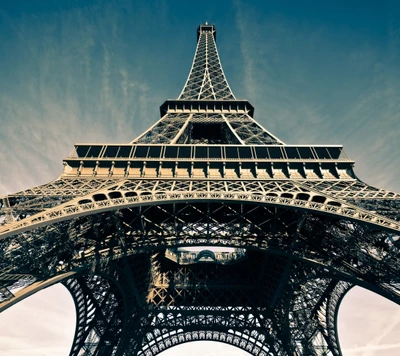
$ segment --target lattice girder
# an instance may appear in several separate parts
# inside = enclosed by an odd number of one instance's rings
[[[297,264],[286,290],[291,286],[294,292],[289,294],[289,309],[284,308],[283,315],[277,308],[277,319],[264,307],[210,307],[207,300],[204,306],[199,306],[195,303],[189,307],[151,307],[144,313],[146,317],[140,324],[136,324],[135,333],[128,333],[129,337],[124,342],[129,344],[127,355],[155,355],[168,348],[186,342],[196,340],[211,340],[229,343],[245,350],[254,355],[292,355],[294,349],[300,356],[306,349],[309,355],[339,355],[329,341],[317,344],[315,334],[330,336],[329,340],[333,339],[337,345],[337,333],[328,333],[327,325],[324,311],[328,309],[326,299],[326,284],[322,283],[323,279],[316,279],[316,283],[311,280],[321,269],[303,265]],[[293,301],[306,295],[310,295],[307,307],[298,308]],[[336,297],[333,307],[337,313],[338,303],[347,287],[332,294]],[[288,321],[293,330],[293,335],[287,335],[292,342],[290,348],[284,335]],[[298,286],[305,282],[307,286],[307,293],[298,294]],[[333,288],[329,288],[329,292],[334,291],[339,286],[347,286],[334,281]],[[299,328],[294,327],[298,324],[307,327],[308,332],[299,332]],[[90,347],[80,349],[85,351],[84,355],[91,355]],[[303,279],[307,273],[308,281]],[[73,285],[75,280],[68,280]],[[282,298],[283,303],[288,299]],[[282,317],[287,318],[285,323]],[[315,295],[311,300],[311,295]]]
[[[282,141],[270,133],[252,118],[254,109],[249,102],[236,100],[227,82],[219,58],[215,38],[216,31],[214,25],[201,25],[198,29],[198,42],[190,73],[183,89],[178,99],[173,101],[169,100],[161,106],[161,119],[131,143],[153,144],[158,143],[182,143],[186,144],[193,143],[213,144],[218,143],[250,145],[248,144],[274,144],[283,145]],[[219,135],[210,136],[206,135],[198,137],[200,131],[222,131]]]
[[[166,181],[144,180],[139,181],[123,180],[109,188],[98,189],[93,193],[73,199],[67,202],[33,215],[22,218],[18,221],[4,224],[0,229],[0,239],[18,233],[31,230],[37,226],[42,226],[72,218],[105,211],[138,206],[200,200],[235,202],[245,201],[250,203],[254,203],[278,206],[284,206],[346,218],[382,228],[395,232],[400,230],[400,222],[349,203],[343,200],[304,186],[303,184],[290,181],[227,182],[209,181],[178,181],[170,180]]]
[[[337,327],[337,316],[340,304],[345,295],[353,285],[350,283],[336,278],[335,273],[327,274],[325,269],[320,266],[303,265],[303,262],[296,262],[282,297],[276,309],[276,313],[277,318],[282,320],[282,329],[286,334],[282,337],[290,347],[287,353],[298,355],[313,355],[320,356],[325,355],[342,356],[340,348]]]
[[[214,308],[202,309],[194,308],[160,309],[156,309],[151,315],[152,323],[151,329],[146,333],[141,354],[146,355],[155,355],[168,348],[185,342],[197,340],[207,340],[218,341],[234,345],[254,355],[284,355],[283,348],[274,327],[273,322],[266,317],[258,317],[263,314],[258,310],[254,310],[244,307]]]
[[[84,180],[76,178],[77,179],[58,179],[49,183],[0,198],[0,226],[15,222],[56,207],[75,198],[92,192],[108,186],[114,182],[109,180],[97,179]]]
[[[199,114],[200,109],[195,105],[191,104],[186,110],[169,109],[167,113],[155,124],[133,141],[132,144],[221,144],[263,145],[276,144],[282,145],[284,143],[270,133],[254,120],[246,109],[240,114],[232,114],[231,108],[223,109],[218,109],[214,111],[210,109],[204,110],[205,114]],[[207,136],[202,137],[194,132],[203,126],[207,129],[214,130],[219,129],[221,134],[209,137]],[[202,105],[199,101],[198,106]],[[183,114],[181,111],[187,111]]]
[[[191,70],[186,83],[178,99],[190,100],[191,99],[197,100],[206,99],[221,100],[219,99],[230,100],[236,100],[229,87],[222,69],[215,41],[215,27],[212,25],[201,25],[198,29],[198,42]]]
[[[337,330],[337,312],[343,296],[354,285],[362,286],[400,305],[400,194],[369,186],[360,181],[353,172],[353,163],[339,145],[325,146],[287,145],[266,130],[253,119],[255,109],[247,100],[236,100],[226,80],[217,51],[215,26],[206,24],[199,27],[197,48],[188,79],[178,99],[166,101],[160,108],[161,120],[129,144],[79,144],[65,161],[62,175],[53,182],[0,198],[0,312],[36,292],[56,283],[63,283],[72,294],[77,310],[76,332],[70,355],[140,355],[153,356],[170,347],[193,340],[214,340],[237,346],[253,355],[278,356],[322,355],[341,356]],[[194,246],[206,249],[183,261],[175,256]],[[235,248],[228,259],[209,251],[213,247]]]
[[[266,316],[271,315],[271,310],[279,306],[271,303],[281,281],[286,286],[282,293],[290,286],[303,281],[298,274],[312,276],[309,269],[296,267],[290,261],[305,261],[318,271],[324,268],[333,277],[346,280],[373,290],[399,303],[400,297],[398,286],[399,257],[396,246],[376,247],[372,255],[363,251],[366,245],[374,245],[376,234],[389,234],[346,220],[328,220],[320,215],[303,213],[299,210],[283,208],[264,207],[252,204],[216,203],[208,204],[203,202],[194,204],[186,203],[132,208],[73,219],[69,223],[69,229],[75,228],[81,234],[70,240],[78,246],[69,248],[73,256],[59,267],[47,272],[48,276],[88,266],[89,270],[109,271],[108,264],[144,250],[152,251],[169,246],[207,245],[243,247],[261,249],[272,255],[265,260],[263,271],[268,278],[267,286],[275,285],[273,290],[265,289],[264,308],[270,311]],[[313,348],[317,344],[315,331],[322,326],[318,314],[307,309],[305,314],[296,314],[300,321],[306,319],[311,331],[296,328],[291,345],[308,345],[303,336],[311,335]],[[223,301],[227,305],[239,305],[238,294],[229,292],[222,287],[216,289],[210,284],[216,294],[208,293],[208,300],[203,293],[202,305],[208,310],[213,303]],[[44,241],[46,237],[46,227],[41,227],[23,235],[28,240],[35,238]],[[48,233],[58,230],[60,241],[65,241],[67,234],[65,223],[61,222],[52,225]],[[36,253],[32,258],[40,265],[47,266],[49,255]],[[89,344],[77,348],[91,355],[91,347],[99,342],[91,343],[93,334],[85,334]],[[324,338],[327,345],[337,344],[336,336],[330,331],[330,339]],[[197,329],[181,333],[187,336],[206,331]],[[286,266],[296,274],[284,278]],[[317,346],[324,352],[330,348],[320,341]],[[317,296],[323,292],[323,283],[318,283]],[[270,278],[275,267],[277,277],[274,283]],[[271,320],[276,325],[284,325],[280,318]],[[177,287],[171,296],[175,297],[183,291]],[[131,340],[132,355],[137,352],[139,346],[134,347]],[[85,242],[83,253],[79,252],[81,241]],[[28,260],[25,269],[32,268],[32,260]],[[382,256],[378,262],[373,260],[380,251]],[[221,280],[225,280],[227,286],[231,285],[224,275],[220,275]],[[143,324],[143,333],[150,328],[149,324]],[[256,272],[247,267],[245,271],[251,275]],[[176,308],[168,302],[164,308]],[[286,350],[275,354],[290,355]],[[151,345],[153,355],[158,347]],[[265,277],[260,276],[256,279],[265,282]],[[323,307],[323,303],[319,303],[318,313]],[[277,329],[277,334],[280,338],[283,332]],[[61,256],[57,253],[52,257],[57,259]],[[20,262],[15,268],[24,268]],[[253,256],[250,261],[261,260]],[[344,243],[349,247],[343,251]],[[282,256],[271,260],[277,254]],[[328,294],[322,301],[327,302]],[[253,303],[261,303],[254,298]],[[245,350],[250,348],[246,343]],[[216,335],[222,335],[220,330]],[[222,333],[229,334],[229,330]],[[179,286],[175,280],[174,285]]]
[[[150,257],[145,254],[133,256],[128,261],[125,259],[102,266],[96,264],[94,273],[79,275],[63,282],[73,297],[77,312],[77,322],[75,336],[70,355],[121,355],[126,348],[139,348],[138,340],[131,340],[130,331],[133,327],[140,334],[141,321],[146,298]],[[135,273],[131,274],[133,268]]]
[[[250,246],[278,250],[282,253],[312,260],[328,266],[334,267],[363,281],[381,280],[381,288],[390,290],[396,281],[396,274],[399,267],[398,245],[389,232],[345,219],[328,219],[317,214],[304,213],[291,207],[277,208],[273,206],[248,204],[235,204],[231,201],[223,203],[182,203],[142,206],[82,217],[37,228],[5,239],[2,244],[7,247],[2,259],[8,267],[7,274],[36,275],[40,278],[72,268],[79,267],[86,263],[86,259],[94,259],[100,254],[106,257],[115,258],[127,253],[158,247],[168,247],[194,245],[220,245],[242,247]],[[302,218],[303,222],[298,234],[294,229]],[[296,233],[298,237],[295,244],[290,245],[291,238]],[[59,260],[63,261],[63,265],[59,266]],[[343,251],[343,244],[348,247]],[[4,283],[10,285],[5,278]]]

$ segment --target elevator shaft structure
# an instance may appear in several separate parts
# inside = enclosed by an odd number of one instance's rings
[[[60,177],[50,183],[3,197],[0,202],[0,312],[42,289],[58,283],[65,284],[75,301],[77,321],[71,356],[130,355],[154,356],[169,347],[195,340],[214,340],[234,345],[256,356],[342,355],[337,332],[337,315],[340,302],[349,289],[357,284],[400,304],[400,195],[368,185],[357,178],[353,170],[354,162],[347,157],[341,145],[290,145],[283,142],[254,120],[254,108],[248,101],[236,99],[225,77],[216,46],[216,30],[214,25],[204,24],[197,29],[197,46],[190,74],[178,99],[168,100],[160,106],[161,119],[129,144],[76,144],[72,154],[64,160],[64,168]]]

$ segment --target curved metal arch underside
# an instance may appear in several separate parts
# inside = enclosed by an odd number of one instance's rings
[[[344,296],[354,285],[346,281],[333,279],[324,275],[318,276],[313,269],[309,269],[307,273],[311,273],[302,281],[292,286],[287,298],[281,301],[281,308],[287,313],[285,318],[286,324],[283,328],[286,332],[292,348],[290,352],[297,355],[325,355],[342,356],[337,328],[337,317],[340,304]],[[298,271],[297,275],[306,273],[304,271]]]
[[[315,268],[308,264],[296,263],[284,288],[279,302],[271,306],[270,300],[262,302],[254,300],[252,306],[222,306],[217,291],[204,303],[192,302],[191,306],[164,305],[147,298],[147,305],[140,301],[146,300],[144,284],[148,283],[144,267],[140,273],[131,273],[141,267],[146,258],[136,256],[136,261],[131,261],[127,264],[120,261],[118,267],[110,267],[111,277],[94,275],[69,279],[65,284],[73,296],[77,309],[77,321],[76,333],[71,355],[139,355],[154,356],[168,348],[187,342],[201,340],[210,340],[224,342],[240,348],[254,355],[341,355],[336,326],[338,308],[343,297],[351,287],[350,283],[318,275],[324,271],[320,268]],[[117,296],[123,289],[109,287],[118,280],[125,284],[124,291],[131,294],[131,298]],[[113,319],[112,315],[117,310],[123,310],[125,315]],[[124,306],[115,307],[110,301],[124,300]],[[106,320],[103,305],[107,305],[112,312]],[[111,328],[108,323],[120,332],[109,335]],[[265,284],[271,284],[269,279]]]
[[[249,257],[230,269],[211,271],[209,276],[219,276],[230,285],[237,283],[242,277],[242,286],[249,283],[259,296],[256,306],[262,305],[263,310],[255,308],[250,299],[239,299],[240,292],[252,296],[245,288],[235,290],[213,285],[217,294],[211,294],[198,305],[230,306],[235,305],[250,306],[261,315],[266,313],[262,320],[269,320],[283,346],[275,351],[264,348],[263,352],[281,355],[303,354],[313,349],[316,355],[324,354],[341,355],[335,324],[338,305],[347,288],[354,284],[361,285],[399,303],[399,248],[394,235],[378,227],[337,217],[312,213],[291,207],[233,202],[189,201],[185,203],[173,203],[125,208],[80,217],[37,228],[3,240],[2,263],[9,265],[9,277],[2,286],[9,289],[17,282],[28,286],[37,281],[43,281],[55,276],[76,271],[80,275],[65,283],[74,296],[78,311],[78,321],[75,341],[71,354],[101,355],[101,346],[111,354],[118,354],[119,350],[129,350],[126,355],[135,355],[140,351],[155,354],[154,340],[161,336],[154,335],[149,345],[140,340],[132,340],[127,336],[134,330],[141,330],[142,336],[151,335],[156,329],[150,323],[155,317],[169,308],[182,308],[208,293],[184,290],[183,281],[194,273],[195,269],[172,267],[162,260],[166,248],[196,245],[245,248]],[[240,275],[240,269],[258,279],[250,282]],[[163,284],[153,276],[162,276],[169,283]],[[268,282],[260,292],[260,280]],[[306,329],[299,327],[305,320],[309,325]],[[182,333],[196,333],[206,331],[198,329]],[[292,334],[282,334],[282,325]],[[299,324],[291,328],[290,323],[298,319]],[[238,330],[246,335],[252,328]],[[174,337],[165,331],[165,340]],[[235,275],[235,281],[229,281],[229,275]],[[153,318],[149,318],[149,300]],[[229,334],[229,330],[218,331]],[[110,338],[102,335],[115,335]]]
[[[110,186],[99,189],[94,192],[73,199],[29,216],[21,216],[17,207],[10,210],[7,214],[16,216],[0,228],[0,239],[21,232],[28,231],[34,228],[87,215],[120,209],[159,204],[166,204],[186,202],[209,201],[230,202],[234,203],[242,202],[300,209],[313,213],[325,214],[330,216],[341,217],[357,222],[367,224],[391,231],[400,231],[400,223],[394,219],[363,208],[366,203],[348,202],[338,197],[318,191],[300,182],[290,181],[254,181],[242,182],[206,181],[143,181],[122,180]]]
[[[380,271],[381,276],[395,275],[400,267],[398,243],[398,235],[385,231],[381,227],[350,220],[347,216],[326,215],[302,210],[294,206],[282,206],[234,201],[214,202],[205,200],[180,203],[165,201],[156,204],[114,210],[75,218],[35,228],[23,233],[16,234],[2,241],[4,263],[14,266],[17,259],[31,263],[31,267],[18,265],[19,270],[25,268],[25,274],[42,260],[47,258],[48,270],[64,271],[68,266],[58,266],[60,260],[65,261],[74,266],[80,266],[96,254],[104,255],[121,254],[154,248],[193,245],[221,245],[252,248],[274,248],[296,256],[338,266],[346,262],[347,270],[359,269]],[[360,259],[365,260],[365,264],[358,263]]]
[[[74,339],[70,355],[78,355],[83,353],[87,355],[94,355],[102,350],[103,354],[113,355],[119,344],[124,323],[126,323],[124,312],[125,304],[121,295],[121,290],[115,283],[111,283],[109,279],[98,276],[81,277],[64,282],[64,284],[70,291],[74,301],[77,313],[77,321]]]
[[[237,347],[247,352],[252,355],[265,356],[273,356],[282,354],[274,348],[274,344],[277,345],[279,341],[270,336],[256,330],[245,330],[242,332],[236,331],[233,329],[225,330],[203,329],[199,328],[191,331],[184,331],[183,329],[179,329],[175,332],[171,333],[165,332],[163,335],[160,330],[156,330],[153,332],[157,335],[156,331],[160,332],[160,336],[148,342],[137,355],[154,356],[168,349],[188,342],[199,341],[214,341],[223,343]]]

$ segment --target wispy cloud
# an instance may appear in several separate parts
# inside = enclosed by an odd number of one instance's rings
[[[353,288],[343,300],[339,310],[338,319],[338,328],[340,340],[344,355],[375,356],[391,356],[400,352],[400,347],[397,336],[400,325],[400,311],[397,305],[376,294],[361,288]]]
[[[61,285],[57,285],[53,287],[39,292],[33,296],[19,303],[17,308],[11,308],[3,312],[0,319],[0,328],[2,331],[0,338],[0,346],[3,355],[56,355],[65,356],[72,342],[75,330],[75,322],[74,303],[68,291]],[[46,305],[46,310],[41,309],[42,305]],[[57,303],[49,303],[50,300],[57,301]],[[41,343],[47,346],[36,346]]]
[[[376,354],[375,351],[379,351],[390,350],[393,352],[393,350],[398,351],[396,352],[400,351],[400,343],[396,343],[398,344],[387,344],[371,346],[365,346],[354,348],[349,349],[345,349],[341,350],[347,355],[358,355],[361,353],[365,355],[366,352],[374,351],[374,354]]]
[[[394,22],[387,22],[384,35],[379,42],[374,38],[351,29],[335,28],[321,22],[301,21],[278,12],[262,13],[255,6],[235,0],[235,13],[240,42],[240,51],[245,70],[239,80],[244,83],[246,92],[243,96],[248,97],[256,107],[256,119],[286,143],[312,144],[343,144],[348,155],[356,161],[356,170],[360,177],[369,183],[393,190],[400,190],[396,177],[400,172],[397,159],[400,155],[400,146],[396,144],[400,125],[400,64],[398,46],[400,40],[399,31]]]
[[[251,53],[250,43],[247,39],[246,35],[249,27],[248,18],[245,14],[245,8],[240,0],[234,0],[233,2],[235,9],[235,14],[236,26],[239,32],[239,36],[240,52],[243,59],[244,67],[243,66],[244,77],[243,75],[246,92],[249,98],[255,97],[254,68],[254,57]]]
[[[141,118],[150,111],[148,107],[152,102],[149,98],[143,74],[137,71],[137,62],[149,60],[132,56],[133,51],[127,48],[126,31],[118,21],[119,17],[112,6],[105,6],[44,15],[28,16],[12,27],[7,29],[14,45],[6,50],[15,61],[7,66],[8,72],[0,84],[0,139],[4,148],[0,152],[0,195],[8,193],[52,180],[61,173],[61,160],[72,151],[73,142],[129,142],[147,127]],[[140,46],[141,37],[133,37],[130,41],[133,48]],[[152,108],[155,118],[148,118],[154,122],[157,118],[157,106]],[[141,10],[136,7],[133,11]]]

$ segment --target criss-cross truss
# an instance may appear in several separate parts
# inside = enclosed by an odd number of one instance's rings
[[[144,133],[132,142],[136,143],[153,144],[159,143],[168,144],[240,144],[244,145],[281,144],[284,143],[267,131],[253,119],[254,108],[249,102],[242,100],[236,100],[226,80],[220,61],[216,45],[216,31],[214,25],[199,25],[198,32],[198,42],[191,70],[186,83],[178,99],[174,100],[168,100],[160,107],[161,119]]]
[[[226,80],[220,61],[216,45],[216,31],[214,25],[200,25],[198,29],[198,42],[196,51],[191,70],[186,83],[179,97],[180,100],[236,100]]]
[[[161,119],[147,131],[129,144],[79,144],[65,161],[62,175],[52,182],[0,198],[0,311],[7,309],[35,292],[57,283],[63,283],[74,298],[77,314],[76,331],[70,355],[137,355],[154,356],[166,349],[192,340],[214,340],[234,345],[254,355],[277,356],[324,355],[341,356],[337,327],[337,314],[342,298],[354,284],[368,289],[400,304],[400,195],[368,185],[357,178],[353,170],[354,162],[346,156],[341,145],[287,145],[260,126],[253,118],[254,110],[250,103],[234,97],[224,76],[215,44],[215,26],[206,24],[199,27],[196,55],[186,84],[178,100],[167,100],[160,108]]]

